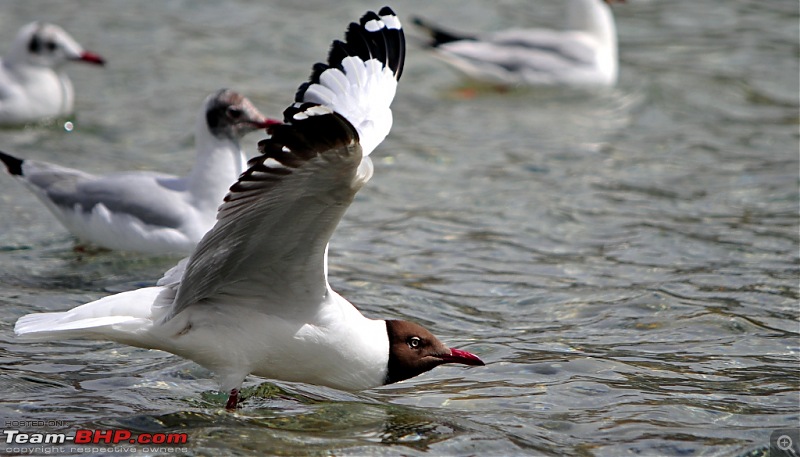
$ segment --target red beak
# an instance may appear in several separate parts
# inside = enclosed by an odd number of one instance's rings
[[[444,361],[444,363],[458,363],[473,366],[484,366],[485,364],[479,357],[469,352],[463,350],[455,349],[451,349],[451,353],[448,355],[444,355],[436,356],[440,359]]]
[[[102,57],[97,54],[85,51],[81,53],[79,60],[90,63],[100,65],[104,65],[105,61]]]
[[[267,129],[275,125],[280,125],[284,123],[282,122],[274,119],[266,118],[264,121],[256,124],[258,128],[265,128]]]

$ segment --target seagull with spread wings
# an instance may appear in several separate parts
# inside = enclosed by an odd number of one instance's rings
[[[16,335],[29,340],[80,338],[106,339],[140,347],[164,350],[192,360],[216,373],[223,389],[231,394],[225,407],[236,408],[241,385],[248,374],[274,379],[323,385],[346,390],[362,390],[407,379],[446,363],[484,365],[475,354],[447,347],[423,327],[409,321],[368,319],[344,298],[332,290],[327,280],[327,246],[331,235],[359,189],[370,179],[373,169],[368,155],[387,136],[393,122],[390,107],[403,67],[406,43],[399,19],[391,9],[386,6],[377,13],[367,12],[358,23],[351,23],[343,41],[334,41],[326,64],[315,64],[310,80],[298,89],[295,103],[284,111],[284,123],[267,128],[272,137],[259,143],[261,155],[251,160],[249,169],[234,184],[219,211],[217,223],[201,241],[192,255],[167,273],[157,286],[113,295],[61,313],[30,314],[17,320]]]

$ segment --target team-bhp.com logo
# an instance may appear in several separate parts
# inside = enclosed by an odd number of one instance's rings
[[[32,450],[38,449],[42,453],[53,454],[62,452],[66,453],[83,452],[98,453],[113,452],[118,453],[142,451],[149,452],[163,452],[187,444],[188,438],[187,433],[142,433],[136,434],[126,429],[100,430],[79,429],[74,434],[56,433],[25,432],[18,430],[2,430],[2,439],[5,443],[6,451],[17,453],[27,453]]]
[[[5,444],[65,444],[69,442],[75,444],[120,444],[124,443],[131,444],[171,444],[175,445],[186,444],[188,436],[186,433],[144,433],[135,435],[127,430],[96,430],[78,429],[73,436],[62,433],[25,433],[18,430],[4,430]]]

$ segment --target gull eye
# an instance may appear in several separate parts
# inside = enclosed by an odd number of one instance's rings
[[[53,51],[57,48],[57,44],[53,41],[47,41],[45,44],[45,48],[49,51]]]
[[[408,346],[413,349],[413,348],[417,348],[421,344],[421,340],[419,337],[413,336],[415,337],[410,337],[407,341]]]
[[[227,115],[230,119],[237,120],[241,119],[242,118],[244,114],[242,110],[236,107],[228,107],[226,111]]]
[[[41,39],[36,35],[34,35],[31,39],[28,46],[29,52],[34,53],[32,54],[37,54],[42,51],[41,50],[42,46]]]

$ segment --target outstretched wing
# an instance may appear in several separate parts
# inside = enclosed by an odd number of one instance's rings
[[[232,187],[219,211],[217,224],[203,238],[185,266],[176,297],[164,320],[168,320],[188,307],[204,301],[231,300],[280,314],[282,309],[292,312],[321,303],[327,292],[327,243],[356,193],[372,176],[372,163],[366,155],[383,140],[391,126],[391,112],[389,108],[404,61],[404,40],[399,21],[390,9],[384,8],[377,14],[370,12],[349,27],[345,42],[334,41],[327,63],[315,65],[310,81],[298,89],[295,103],[284,112],[284,124],[268,128],[272,136],[258,145],[262,155],[250,160],[250,167]],[[170,282],[181,269],[168,273]]]
[[[259,148],[262,155],[252,160],[249,168],[232,187],[220,209],[215,227],[204,236],[189,260],[168,319],[189,306],[205,299],[220,297],[265,308],[319,304],[327,291],[325,252],[328,241],[359,188],[367,181],[368,175],[358,174],[362,157],[355,130],[342,116],[317,105],[307,105],[305,109],[296,108],[297,120],[272,128],[272,137],[260,143]]]

